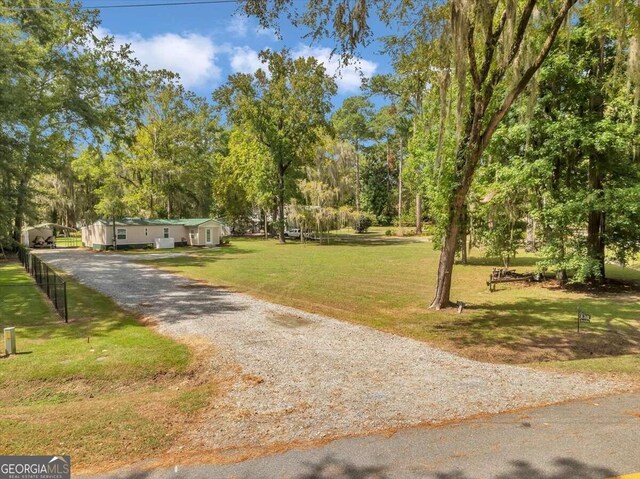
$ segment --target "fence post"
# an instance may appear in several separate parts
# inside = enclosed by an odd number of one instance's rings
[[[68,313],[67,298],[67,294],[66,281],[63,282],[64,303],[64,317],[65,323],[68,323]]]
[[[57,310],[58,308],[58,297],[57,292],[58,278],[56,274],[54,272],[54,278],[53,276],[54,284],[54,303]]]

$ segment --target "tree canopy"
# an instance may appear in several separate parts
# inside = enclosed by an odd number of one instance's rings
[[[269,159],[273,162],[277,178],[278,235],[281,242],[285,242],[285,203],[291,195],[291,177],[311,160],[314,147],[319,143],[322,133],[328,129],[327,115],[331,108],[330,98],[336,93],[336,82],[327,75],[323,66],[314,57],[293,59],[286,50],[281,52],[265,51],[260,55],[267,69],[260,69],[254,74],[236,74],[231,76],[226,84],[213,93],[219,108],[225,112],[229,121],[248,129],[268,152]]]
[[[640,8],[635,0],[461,0],[414,2],[410,0],[307,0],[303,7],[290,0],[246,0],[240,8],[276,30],[285,20],[307,29],[311,38],[331,38],[344,64],[374,40],[374,24],[385,23],[391,33],[380,39],[393,71],[364,79],[360,94],[336,102],[337,84],[317,58],[297,57],[287,50],[261,52],[262,66],[253,73],[234,73],[207,99],[184,89],[177,74],[150,70],[134,58],[128,46],[117,47],[111,37],[96,37],[99,18],[69,1],[42,0],[43,9],[2,9],[0,27],[0,243],[10,246],[25,224],[50,221],[78,227],[97,218],[223,216],[235,231],[275,233],[283,243],[288,226],[327,238],[326,231],[347,226],[416,224],[409,233],[421,234],[424,220],[440,254],[437,286],[431,307],[438,309],[451,305],[450,292],[456,258],[465,263],[468,249],[478,247],[487,255],[500,257],[507,267],[522,248],[536,252],[540,271],[554,271],[561,281],[605,282],[605,262],[629,263],[640,251],[640,157],[638,146],[638,108],[640,104]],[[0,7],[17,3],[0,0]]]

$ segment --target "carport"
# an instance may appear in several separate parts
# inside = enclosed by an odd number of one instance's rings
[[[57,239],[54,233],[62,232],[65,239],[63,247],[81,246],[80,239],[71,237],[70,233],[78,230],[75,228],[53,223],[43,223],[38,225],[25,227],[22,231],[21,240],[21,244],[28,248],[53,248],[57,247]]]

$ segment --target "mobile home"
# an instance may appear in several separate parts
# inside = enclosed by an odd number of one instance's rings
[[[211,218],[171,219],[152,219],[126,218],[115,221],[115,226],[111,220],[100,220],[82,228],[82,241],[84,246],[99,250],[103,250],[108,248],[123,249],[150,248],[172,248],[178,246],[212,246],[220,244],[222,237],[228,234],[226,226],[220,221]]]

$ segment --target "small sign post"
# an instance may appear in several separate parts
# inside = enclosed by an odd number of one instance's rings
[[[4,328],[5,350],[7,355],[16,354],[16,346],[15,327]]]
[[[577,329],[579,333],[580,331],[580,324],[583,323],[590,323],[591,321],[591,315],[588,314],[582,311],[578,310],[578,316]]]

